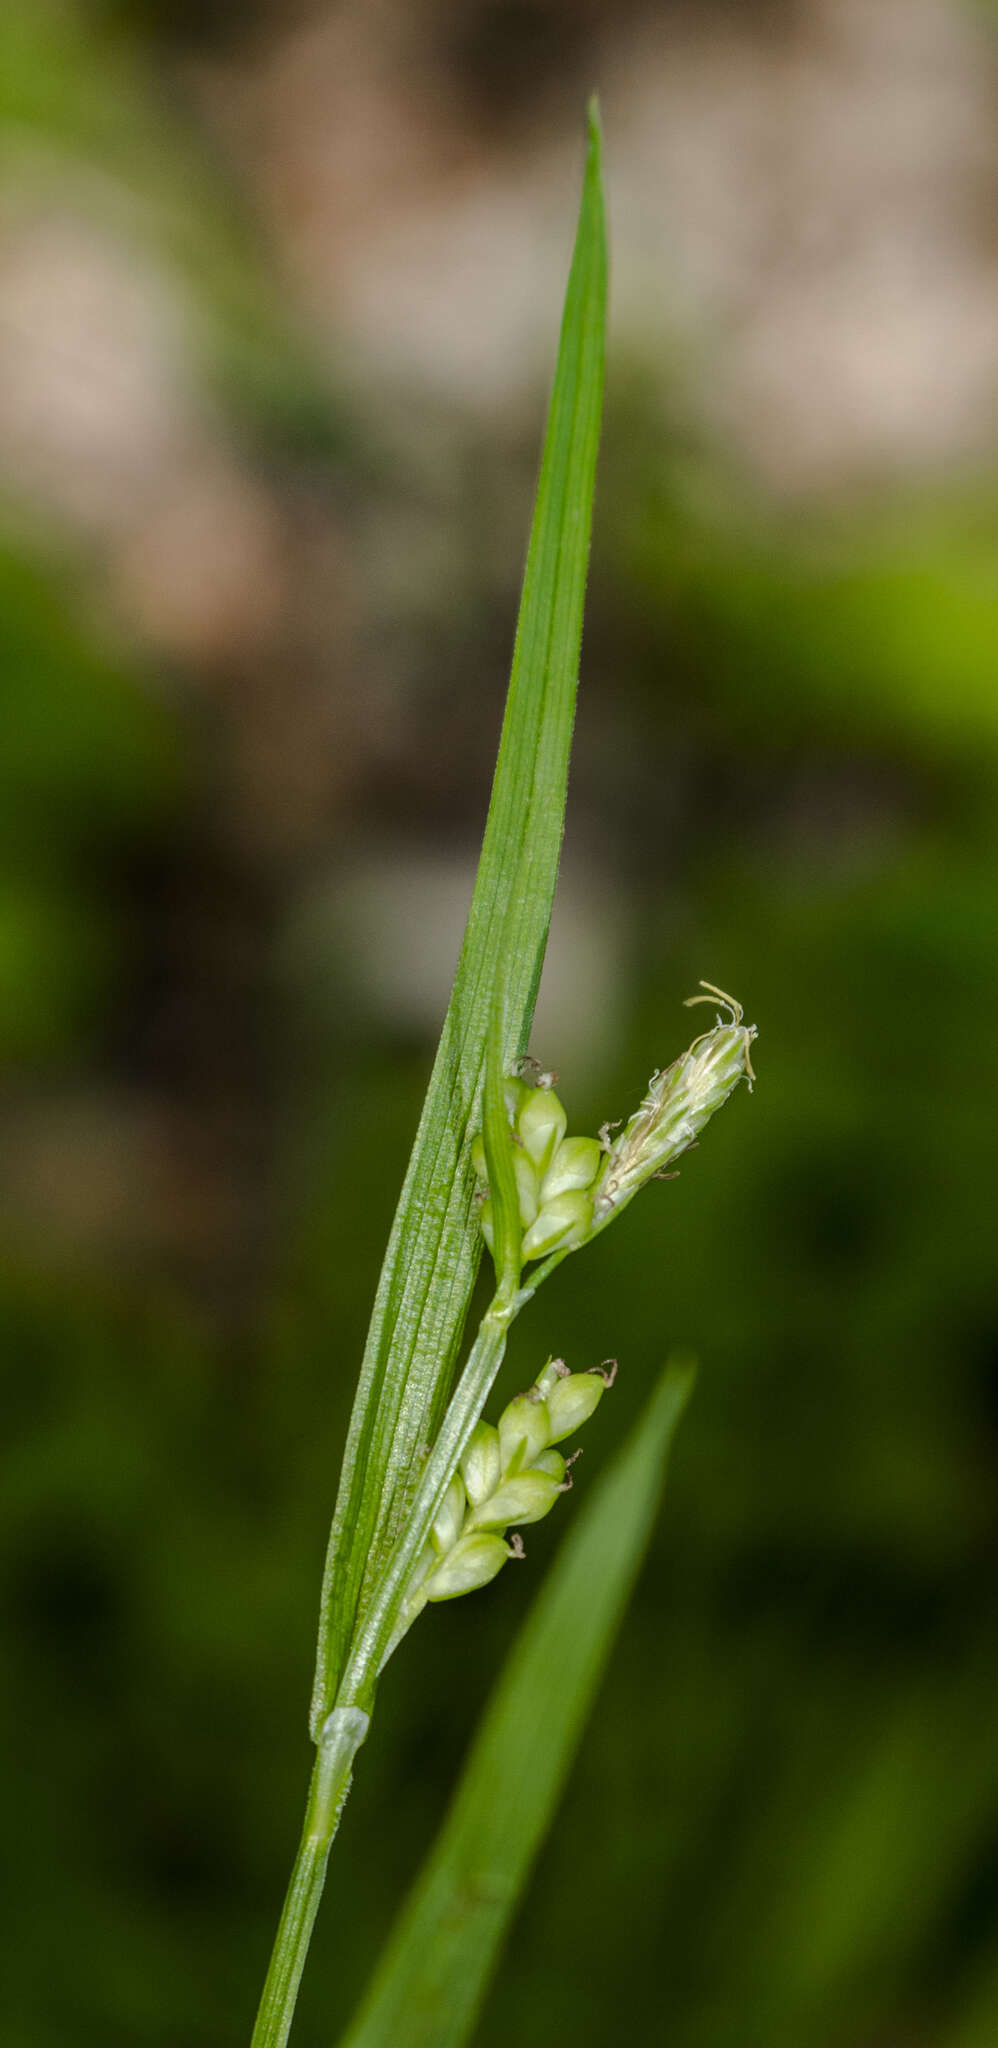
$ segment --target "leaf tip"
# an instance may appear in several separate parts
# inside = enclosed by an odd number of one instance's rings
[[[656,1414],[666,1445],[671,1441],[672,1433],[684,1412],[694,1389],[698,1373],[698,1359],[691,1352],[679,1351],[668,1358],[653,1396],[650,1412]]]
[[[695,1386],[699,1369],[698,1358],[691,1352],[678,1352],[670,1357],[665,1368],[665,1379],[674,1389],[683,1406],[687,1402]]]
[[[602,147],[603,135],[599,95],[594,90],[589,97],[587,104],[587,136],[588,142],[586,167],[587,177],[599,179],[602,168]]]

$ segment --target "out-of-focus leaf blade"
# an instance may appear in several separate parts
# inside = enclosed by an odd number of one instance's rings
[[[488,1029],[501,1001],[503,1061],[508,1062],[525,1047],[544,953],[559,860],[575,695],[602,395],[606,288],[606,250],[598,119],[593,108],[578,232],[569,281],[524,582],[502,738],[478,874],[449,1010],[379,1283],[349,1434],[324,1579],[313,1712],[314,1733],[332,1705],[344,1657],[405,1517],[413,1493],[419,1448],[434,1435],[449,1389],[482,1246],[471,1204],[470,1141],[478,1125]]]
[[[518,1638],[470,1755],[448,1817],[401,1914],[364,2003],[339,2048],[462,2048],[469,2038],[505,1931],[553,1814],[645,1546],[661,1490],[670,1443],[693,1383],[693,1365],[676,1363],[667,1369],[637,1427],[579,1515]]]

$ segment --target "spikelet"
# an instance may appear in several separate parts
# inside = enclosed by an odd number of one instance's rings
[[[653,1076],[646,1097],[608,1150],[605,1166],[594,1198],[594,1219],[598,1226],[630,1199],[648,1179],[667,1170],[697,1140],[712,1116],[721,1108],[742,1079],[751,1087],[754,1080],[750,1051],[758,1027],[743,1025],[741,1005],[710,984],[701,982],[706,994],[687,999],[689,1005],[718,998],[731,1013],[727,1021],[718,1016],[714,1029],[703,1034],[669,1067]]]
[[[506,1541],[507,1531],[544,1519],[570,1484],[565,1457],[552,1446],[581,1428],[594,1412],[616,1371],[600,1367],[588,1373],[571,1374],[561,1360],[549,1360],[533,1385],[506,1405],[496,1428],[484,1421],[477,1423],[439,1509],[410,1587],[406,1616],[406,1627],[426,1603],[453,1599],[490,1583],[510,1557],[524,1554],[518,1536]]]

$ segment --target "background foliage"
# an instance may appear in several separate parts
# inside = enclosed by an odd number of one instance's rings
[[[651,315],[672,273],[629,257],[624,213],[671,224],[681,291],[684,220],[711,191],[709,144],[739,80],[837,59],[821,8],[665,9],[686,67],[700,66],[704,163],[642,184],[629,151],[628,55],[669,111],[670,73],[648,67],[649,11],[545,7],[385,10],[379,65],[351,8],[243,11],[25,5],[5,14],[2,114],[12,169],[0,215],[3,755],[0,767],[4,1468],[0,1565],[6,1614],[4,2035],[14,2048],[224,2042],[247,2034],[305,1789],[305,1719],[322,1547],[371,1295],[447,992],[497,737],[542,401],[570,235],[583,90],[599,74],[623,246],[563,883],[535,1049],[558,1066],[573,1129],[626,1112],[649,1072],[686,1041],[680,1001],[702,973],[736,990],[760,1025],[757,1095],[737,1100],[684,1170],[549,1285],[513,1341],[504,1386],[525,1384],[550,1344],[580,1367],[614,1350],[623,1367],[578,1476],[625,1432],[668,1345],[694,1344],[704,1362],[653,1552],[479,2039],[659,2042],[846,2048],[987,2048],[998,2026],[998,1816],[995,1460],[998,1452],[993,1197],[996,833],[994,450],[963,434],[940,374],[937,445],[897,395],[906,367],[895,350],[878,406],[895,439],[865,441],[828,364],[810,383],[817,441],[792,408],[731,422],[724,395],[746,374],[722,291],[666,342]],[[424,1620],[386,1681],[341,1840],[299,2017],[302,2047],[336,2038],[428,1839],[525,1598],[521,1573]],[[996,59],[983,12],[919,2],[898,88],[942,76],[969,132]],[[453,378],[444,324],[472,323],[480,241],[503,278],[532,277],[521,381],[487,355]],[[306,152],[309,77],[331,38],[366,116],[331,167]],[[969,232],[957,204],[933,227],[952,257],[954,320],[973,325]],[[885,4],[843,87],[858,119],[898,12]],[[877,268],[853,289],[864,364],[890,329]],[[875,164],[894,147],[886,121],[854,204],[859,242],[884,199]],[[412,185],[424,205],[411,321],[391,286],[410,260]],[[905,215],[893,164],[881,266],[903,268]],[[411,360],[365,356],[363,322],[415,336]],[[812,220],[786,164],[781,258]],[[470,211],[465,266],[441,281],[438,250],[455,246],[455,192]],[[430,307],[448,372],[436,385],[417,357]],[[533,1584],[559,1535],[545,1523],[529,1541]],[[781,303],[786,280],[760,257],[759,304]],[[821,280],[845,259],[834,237],[806,256]],[[992,175],[984,144],[965,174],[969,199]],[[735,121],[725,191],[753,141]],[[415,33],[420,65],[391,72]]]

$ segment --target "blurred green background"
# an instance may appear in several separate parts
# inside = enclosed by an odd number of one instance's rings
[[[159,0],[8,0],[0,21],[0,470],[0,957],[5,1845],[0,2034],[9,2048],[246,2041],[304,1800],[306,1708],[321,1558],[369,1304],[449,985],[487,797],[576,194],[584,91],[603,91],[615,264],[608,404],[564,871],[534,1049],[558,1067],[573,1129],[622,1114],[690,1033],[679,1003],[702,974],[736,992],[760,1027],[755,1097],[743,1091],[682,1170],[549,1288],[517,1331],[503,1385],[522,1386],[550,1347],[580,1367],[615,1352],[622,1372],[579,1472],[609,1455],[669,1346],[694,1345],[704,1362],[655,1545],[569,1790],[480,2030],[481,2048],[632,2040],[652,2048],[989,2048],[998,2037],[998,1286],[994,1258],[998,850],[995,16],[962,0],[755,0],[741,7],[520,0],[167,6]],[[476,1600],[429,1614],[390,1671],[336,1854],[294,2038],[328,2045],[346,2019],[439,1814],[529,1588],[513,1573]],[[532,1533],[528,1579],[537,1584],[563,1519]]]

